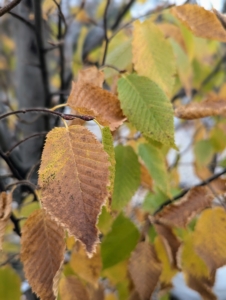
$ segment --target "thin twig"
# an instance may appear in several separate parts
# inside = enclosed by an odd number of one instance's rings
[[[221,176],[221,175],[226,174],[226,168],[225,168],[220,172],[215,174],[204,180],[198,184],[186,189],[182,190],[181,192],[171,199],[167,199],[154,213],[154,215],[155,215],[161,211],[165,206],[169,205],[175,201],[181,198],[182,197],[192,189],[192,188],[197,187],[208,185],[208,184]]]
[[[34,163],[36,164],[32,166],[28,173],[26,177],[26,180],[29,180],[35,169],[39,166],[40,162],[40,161],[39,159],[37,163]]]
[[[4,154],[7,156],[9,156],[14,149],[24,142],[30,139],[38,136],[45,135],[48,133],[46,132],[39,132],[41,133],[37,133],[27,137],[17,143]]]
[[[6,162],[12,173],[15,178],[19,179],[19,180],[23,178],[22,173],[21,175],[18,169],[19,168],[16,168],[9,157],[7,156],[0,150],[0,157]]]
[[[5,190],[9,190],[11,187],[20,185],[24,185],[29,186],[34,190],[38,189],[37,188],[37,186],[31,182],[26,180],[19,180],[21,181],[17,181],[10,184],[6,186]]]
[[[9,259],[7,259],[3,262],[0,264],[0,268],[1,267],[7,264],[17,256],[19,256],[20,253],[16,253],[11,255],[7,258]]]
[[[110,4],[110,1],[112,0],[107,0],[107,1],[104,13],[103,19],[103,23],[104,35],[105,45],[103,57],[102,64],[103,66],[105,63],[106,57],[108,49],[109,40],[107,32],[108,29],[107,24],[107,16],[108,8]]]
[[[126,72],[126,70],[121,70],[116,67],[113,65],[107,64],[105,64],[101,66],[100,69],[101,70],[105,68],[109,68],[113,69],[119,73],[122,74]]]
[[[14,229],[13,229],[16,234],[17,232],[17,235],[21,237],[21,230],[19,222],[20,222],[20,219],[17,219],[13,213],[11,213],[10,219],[14,225]]]
[[[35,29],[34,25],[21,16],[13,12],[8,12],[11,16],[19,20],[29,27],[30,29],[34,31]]]
[[[22,1],[20,0],[15,0],[13,1],[1,8],[0,9],[0,17],[7,13]]]
[[[125,15],[136,0],[130,0],[122,9],[115,21],[114,23],[111,27],[112,30],[115,30],[118,26]]]
[[[76,118],[77,118],[81,119],[85,121],[89,121],[94,120],[94,117],[86,115],[80,115],[66,114],[54,111],[48,110],[50,109],[38,108],[31,108],[27,109],[23,109],[15,111],[10,112],[0,115],[0,120],[5,118],[11,115],[19,114],[23,113],[24,114],[30,112],[39,112],[43,113],[52,114],[62,118],[66,120],[73,120]]]

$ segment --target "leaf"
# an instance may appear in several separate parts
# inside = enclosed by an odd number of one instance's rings
[[[140,183],[140,166],[138,161],[138,157],[131,146],[126,146],[118,145],[115,149],[116,168],[115,173],[115,181],[113,194],[112,199],[112,209],[120,210],[128,203],[138,188]]]
[[[64,230],[53,220],[50,217],[42,208],[41,210],[37,210],[31,214],[24,225],[22,230],[21,247],[21,260],[24,266],[25,275],[34,292],[39,296],[41,300],[56,299],[57,293],[57,289],[56,287],[58,283],[60,269],[64,259],[65,244],[64,239]]]
[[[216,269],[226,264],[226,242],[225,238],[226,234],[226,213],[224,209],[220,207],[217,207],[213,209],[208,209],[203,212],[200,217],[196,225],[194,235],[194,246],[196,251],[205,262],[207,265],[211,273],[215,272]]]
[[[110,231],[112,223],[113,223],[113,218],[110,213],[106,208],[104,205],[102,208],[101,214],[99,215],[98,222],[97,226],[100,231],[105,235]]]
[[[129,263],[129,272],[132,279],[134,283],[135,287],[139,294],[142,300],[149,300],[158,282],[161,272],[162,268],[161,264],[158,260],[155,251],[154,247],[150,244],[146,242],[140,242],[136,247],[134,251],[131,256]]]
[[[155,221],[169,226],[184,227],[187,225],[192,218],[203,210],[211,205],[213,198],[213,196],[206,187],[194,187],[180,200],[173,203],[167,206],[159,213],[155,217]]]
[[[141,180],[141,185],[145,188],[150,189],[148,190],[152,191],[153,185],[153,181],[146,167],[143,163],[140,163]]]
[[[182,119],[186,119],[189,120],[202,118],[210,116],[223,115],[225,115],[226,111],[226,99],[222,98],[219,96],[212,94],[208,96],[206,100],[199,102],[193,102],[185,106],[179,106],[179,107],[175,109],[175,116]]]
[[[87,291],[82,283],[74,276],[69,276],[61,279],[59,287],[59,289],[61,300],[90,300]]]
[[[166,244],[165,244],[160,236],[156,236],[154,244],[156,253],[159,260],[162,264],[162,271],[160,277],[160,282],[161,282],[163,286],[167,286],[171,284],[173,278],[176,274],[179,271],[174,267],[173,267],[169,258],[168,252],[169,252],[167,248],[166,249]]]
[[[223,42],[226,42],[226,33],[221,23],[213,12],[206,10],[202,7],[197,5],[187,4],[186,5],[178,6],[171,8],[171,12],[190,30],[191,30],[193,34],[199,37],[204,38],[216,40]]]
[[[70,265],[74,272],[77,273],[80,278],[87,282],[88,282],[97,287],[98,285],[98,281],[102,267],[102,264],[99,247],[96,253],[94,253],[93,257],[89,258],[85,250],[81,244],[77,244],[77,248],[75,246],[71,256]]]
[[[126,260],[122,261],[113,266],[102,271],[102,277],[107,277],[111,284],[116,285],[121,282],[127,279],[128,275],[127,264],[128,266],[128,262],[127,260],[125,261]]]
[[[99,288],[95,288],[91,286],[87,287],[89,288],[90,299],[88,300],[104,300],[104,289],[102,285],[100,283],[98,287]]]
[[[42,156],[41,166],[39,172],[39,185],[42,189],[42,199],[43,207],[63,226],[68,229],[70,234],[83,242],[86,246],[87,252],[92,253],[98,240],[98,231],[96,227],[97,218],[108,194],[107,187],[109,180],[109,164],[108,157],[103,148],[102,144],[98,142],[91,132],[86,128],[79,126],[70,126],[68,129],[64,128],[55,128],[47,134],[47,138]]]
[[[87,68],[83,70],[80,70],[78,74],[78,81],[81,83],[85,83],[83,84],[90,83],[94,85],[102,88],[102,87],[104,80],[104,74],[102,71],[98,70],[96,66],[92,66],[92,67]]]
[[[109,165],[110,179],[110,185],[109,190],[111,195],[112,193],[114,188],[115,172],[115,163],[116,165],[115,157],[115,153],[113,144],[113,140],[112,135],[110,131],[109,127],[104,127],[102,130],[102,141],[104,149],[107,153],[109,157],[110,167]]]
[[[138,150],[139,155],[144,162],[150,174],[153,179],[156,186],[167,195],[170,195],[170,189],[165,160],[163,153],[156,147],[150,144],[140,144]]]
[[[120,213],[112,225],[112,229],[104,238],[101,245],[101,253],[103,265],[103,269],[107,269],[128,258],[131,252],[135,247],[138,241],[139,237],[139,233],[135,225],[127,218],[121,213]]]
[[[119,101],[117,97],[113,94],[103,89],[94,82],[94,84],[85,78],[80,71],[78,82],[72,84],[72,89],[69,97],[67,103],[73,110],[77,111],[82,114],[86,114],[91,115],[96,118],[99,123],[104,126],[109,126],[111,130],[114,130],[122,124],[125,119],[121,110]],[[84,71],[88,72],[89,68]]]
[[[186,45],[182,34],[181,31],[178,26],[174,25],[170,23],[158,23],[157,25],[158,27],[163,33],[166,39],[167,38],[172,38],[180,45],[182,49],[186,52]]]
[[[9,266],[1,266],[0,271],[0,299],[5,300],[20,300],[21,298],[21,293],[20,288],[21,284],[19,276],[17,275],[13,269]]]
[[[118,82],[118,91],[122,109],[128,119],[139,131],[158,142],[175,147],[174,140],[174,133],[173,112],[172,105],[169,100],[161,89],[161,88],[148,78],[132,74],[121,78]]]
[[[138,74],[144,76],[148,77],[152,80],[157,83],[160,88],[170,97],[173,87],[174,83],[174,76],[176,72],[175,60],[174,56],[173,51],[169,42],[165,39],[163,33],[151,20],[147,20],[143,22],[138,21],[134,22],[133,39],[132,48],[133,46],[133,59],[134,67]]]
[[[0,252],[2,249],[2,244],[5,231],[6,225],[11,213],[12,193],[8,194],[6,192],[2,192],[0,195]]]

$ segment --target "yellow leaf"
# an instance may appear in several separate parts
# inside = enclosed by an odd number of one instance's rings
[[[135,287],[139,294],[142,299],[150,299],[151,296],[158,282],[161,272],[162,268],[161,264],[158,260],[155,251],[154,247],[150,244],[146,242],[140,242],[136,247],[130,258],[129,265],[129,272],[132,279],[134,283]]]
[[[42,203],[44,208],[61,224],[73,235],[84,243],[88,252],[91,254],[95,249],[96,244],[98,240],[98,231],[96,227],[97,218],[100,212],[101,208],[108,196],[109,172],[109,165],[108,156],[104,150],[102,145],[89,130],[81,126],[71,126],[68,128],[56,128],[48,133],[42,157],[41,166],[39,172],[39,185],[42,189]]]
[[[222,42],[226,42],[226,33],[221,23],[213,12],[205,10],[204,8],[197,5],[187,4],[186,5],[178,6],[171,8],[172,13],[188,28],[193,32],[193,34],[199,37],[217,40]]]
[[[5,232],[7,222],[10,216],[11,212],[12,194],[6,194],[6,192],[2,192],[0,195],[0,252],[2,249],[2,243]]]
[[[174,78],[176,71],[175,60],[172,48],[169,42],[165,39],[163,33],[151,20],[147,20],[142,23],[139,21],[134,22],[133,43],[132,42],[133,49],[133,60],[135,69],[139,75],[148,77],[156,83],[163,89],[165,93],[169,96],[171,95],[174,83]]]
[[[100,255],[100,251],[99,246],[96,252],[93,256],[92,258],[89,258],[84,248],[81,244],[77,244],[74,248],[72,254],[70,262],[71,267],[76,274],[82,279],[92,284],[97,287],[98,285],[98,281],[102,267],[102,264]]]
[[[174,25],[170,23],[160,23],[156,25],[159,27],[159,28],[163,33],[166,39],[167,38],[172,38],[180,45],[182,49],[186,52],[186,45],[182,34],[181,31],[178,26]]]
[[[225,240],[226,232],[226,213],[224,209],[220,207],[217,207],[213,209],[208,209],[203,212],[198,221],[195,228],[194,237],[194,242],[195,250],[206,263],[212,274],[218,268],[226,264],[226,238]]]
[[[53,220],[50,217],[43,209],[37,210],[29,216],[22,230],[21,247],[21,260],[24,266],[24,270],[26,278],[31,286],[33,291],[39,296],[41,300],[56,299],[57,295],[57,288],[61,266],[64,260],[65,243],[64,242],[64,230]]]
[[[102,277],[107,277],[113,285],[115,285],[123,281],[127,278],[127,270],[128,260],[120,262],[119,263],[113,266],[102,271]]]

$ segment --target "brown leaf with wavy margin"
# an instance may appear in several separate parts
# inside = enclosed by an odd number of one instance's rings
[[[61,300],[90,300],[89,297],[88,293],[85,287],[79,279],[72,275],[67,277],[62,278],[59,285],[59,289]]]
[[[158,282],[161,273],[162,267],[156,255],[154,247],[150,244],[146,242],[140,242],[136,247],[130,258],[128,267],[130,275],[134,283],[136,289],[140,296],[142,300],[149,300]]]
[[[218,268],[226,264],[226,238],[225,240],[226,232],[226,214],[225,210],[221,207],[216,207],[214,208],[205,210],[201,215],[196,225],[194,233],[194,246],[195,250],[200,257],[204,260],[210,270],[211,274],[215,272],[217,268]]]
[[[78,81],[72,83],[72,89],[69,97],[67,103],[73,110],[77,111],[81,114],[91,115],[96,118],[99,123],[104,126],[109,126],[111,130],[114,130],[122,124],[125,118],[121,109],[119,100],[115,95],[108,91],[103,89],[99,85],[93,84],[80,72]],[[87,68],[86,72],[89,72]]]
[[[65,243],[64,240],[64,230],[42,209],[33,212],[26,221],[22,229],[21,248],[21,258],[24,268],[25,276],[32,288],[33,292],[35,292],[41,300],[55,300],[57,297],[57,286],[62,264],[64,260]]]
[[[173,203],[167,206],[160,212],[154,218],[155,222],[159,222],[160,224],[164,224],[168,226],[185,227],[193,217],[199,213],[206,208],[210,206],[214,197],[210,192],[207,187],[194,187],[180,200]]]
[[[102,87],[104,80],[104,73],[97,68],[96,66],[92,66],[92,67],[87,68],[83,70],[80,70],[78,74],[78,81],[81,82],[86,83],[90,83],[96,86],[101,87]]]
[[[185,278],[186,280],[187,286],[196,291],[201,295],[203,300],[216,300],[218,299],[212,290],[212,286],[208,281],[203,278],[197,278],[193,276],[190,274],[186,274]]]
[[[212,93],[212,94],[208,96],[206,100],[199,102],[194,102],[184,106],[179,106],[179,107],[175,109],[174,113],[177,118],[185,119],[189,120],[202,118],[210,116],[223,115],[225,115],[226,111],[226,99]]]
[[[43,206],[55,219],[59,223],[68,230],[70,234],[74,236],[85,244],[87,252],[91,254],[95,251],[96,244],[98,241],[98,230],[96,227],[97,218],[108,195],[109,173],[109,165],[108,156],[104,150],[102,145],[89,130],[81,126],[71,126],[68,128],[55,128],[48,133],[42,156],[41,166],[39,170],[39,185],[42,189],[42,200]]]
[[[2,249],[2,244],[5,231],[5,228],[8,220],[10,216],[11,210],[12,196],[11,192],[10,194],[5,193],[7,192],[2,192],[0,195],[0,252]]]
[[[177,6],[171,8],[171,12],[189,29],[191,30],[193,34],[199,37],[204,38],[221,41],[222,42],[226,42],[226,32],[223,27],[221,23],[213,12],[207,10],[197,5],[189,4],[185,4],[187,5]]]

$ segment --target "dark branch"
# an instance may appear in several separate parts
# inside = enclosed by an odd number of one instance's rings
[[[109,40],[107,32],[108,27],[107,26],[107,16],[108,8],[110,4],[110,0],[107,0],[107,1],[104,13],[103,19],[103,23],[104,35],[105,45],[103,57],[102,64],[103,66],[105,63],[106,57],[108,49]]]
[[[23,178],[22,174],[20,174],[20,173],[16,167],[14,165],[9,157],[7,156],[0,150],[0,157],[6,162],[12,173],[14,177],[20,180]]]
[[[14,225],[14,232],[17,233],[18,236],[21,236],[21,230],[19,222],[20,222],[20,219],[17,219],[13,213],[11,213],[10,219]]]
[[[181,198],[182,197],[191,190],[191,188],[203,186],[207,185],[224,174],[226,174],[226,168],[220,172],[215,174],[208,178],[204,180],[198,184],[186,189],[182,190],[181,192],[171,199],[166,200],[155,212],[154,215],[155,215],[161,211],[164,207],[171,204],[175,201]]]
[[[115,21],[114,23],[111,27],[112,30],[115,30],[118,26],[125,15],[128,11],[132,5],[136,0],[130,0],[122,9]]]
[[[7,13],[22,1],[20,0],[15,0],[13,1],[1,8],[0,9],[0,17]]]
[[[34,31],[35,29],[35,27],[31,23],[21,16],[13,12],[8,12],[11,16],[19,20],[29,27],[30,29]]]
[[[10,184],[6,186],[5,190],[9,190],[11,187],[19,185],[23,185],[31,187],[33,190],[33,191],[37,189],[36,185],[29,181],[25,180],[19,180],[21,181],[17,181]]]
[[[66,114],[54,111],[48,110],[50,109],[36,108],[31,108],[29,109],[24,109],[10,112],[0,115],[0,120],[5,118],[11,115],[12,115],[31,112],[37,112],[49,114],[55,115],[62,118],[66,120],[73,120],[76,118],[77,118],[81,119],[85,121],[89,121],[94,120],[94,117],[86,115],[80,115]]]

